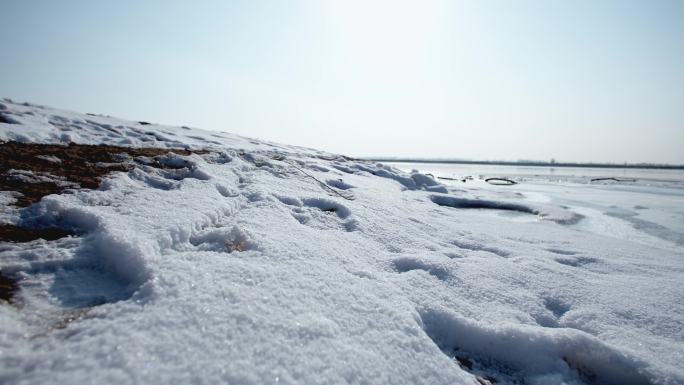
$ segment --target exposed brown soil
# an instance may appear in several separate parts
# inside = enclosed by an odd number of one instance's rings
[[[29,242],[37,239],[54,240],[62,238],[71,235],[76,235],[73,232],[57,228],[31,229],[23,228],[8,224],[0,225],[0,242]],[[15,280],[9,277],[4,276],[0,270],[0,299],[8,302],[12,302],[14,296],[18,290],[18,286]]]
[[[0,300],[2,300],[10,302],[18,289],[17,282],[5,276],[0,271]]]
[[[183,149],[132,148],[102,145],[82,145],[71,143],[67,145],[30,144],[13,142],[0,142],[0,191],[18,192],[16,206],[25,207],[37,202],[46,195],[63,193],[66,189],[81,188],[98,188],[102,178],[115,171],[128,171],[136,167],[136,163],[163,169],[184,167],[161,163],[159,157],[171,153],[182,155],[190,155],[191,151]],[[55,228],[32,229],[19,227],[9,224],[1,224],[0,229],[0,242],[27,242],[38,239],[53,240],[77,234],[71,231]],[[0,273],[0,300],[11,302],[18,289],[17,281]],[[66,327],[75,317],[66,317],[61,327]],[[0,114],[0,121],[7,124],[12,122]],[[204,153],[202,150],[194,153]]]
[[[75,235],[75,233],[67,230],[56,228],[32,229],[18,227],[13,225],[6,224],[4,225],[0,225],[0,242],[29,242],[37,239],[52,240],[59,239],[71,235]]]
[[[0,191],[15,191],[23,194],[17,198],[16,206],[25,207],[40,200],[43,196],[60,193],[77,185],[83,188],[97,188],[102,178],[112,172],[117,171],[129,171],[135,166],[131,158],[142,157],[152,158],[147,165],[159,168],[172,168],[163,164],[154,158],[170,152],[181,155],[190,155],[191,151],[183,149],[137,148],[100,145],[83,145],[71,143],[67,146],[57,145],[6,142],[0,144]],[[27,182],[10,174],[10,170],[25,170],[44,177],[54,176],[62,180]]]

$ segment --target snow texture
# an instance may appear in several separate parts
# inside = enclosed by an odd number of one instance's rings
[[[0,140],[39,143],[75,143],[144,147],[205,149],[211,152],[186,156],[169,155],[162,160],[174,168],[162,169],[141,166],[127,172],[113,172],[97,190],[76,189],[61,195],[51,195],[23,210],[8,208],[14,195],[3,192],[0,222],[32,227],[61,227],[79,234],[56,240],[0,244],[0,272],[17,280],[20,289],[13,304],[0,303],[0,384],[127,383],[162,384],[480,384],[495,380],[497,384],[684,384],[684,257],[681,233],[666,221],[616,207],[607,215],[596,215],[598,208],[588,203],[560,204],[548,192],[515,190],[520,186],[443,185],[428,175],[295,146],[281,145],[219,132],[141,123],[1,100]],[[682,190],[661,190],[672,210],[682,212]],[[624,237],[599,223],[624,225]],[[641,202],[640,213],[658,202]],[[17,174],[28,180],[50,176]]]

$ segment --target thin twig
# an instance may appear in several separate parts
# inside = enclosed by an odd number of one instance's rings
[[[315,177],[311,175],[299,167],[286,160],[284,161],[308,177],[311,178],[317,182],[323,187],[329,191],[330,191],[338,196],[342,197],[344,199],[351,201],[354,199],[346,196],[345,196]]]
[[[496,183],[499,185],[514,185],[518,183],[510,179],[504,178],[488,178],[484,181],[491,184],[495,184],[490,182],[505,182],[505,184]]]
[[[636,179],[620,179],[612,177],[605,177],[601,178],[595,178],[591,179],[591,182],[600,181],[606,181],[611,180],[617,182],[636,182]]]

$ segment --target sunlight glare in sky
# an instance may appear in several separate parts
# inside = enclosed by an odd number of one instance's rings
[[[176,0],[139,2],[128,0],[114,2],[7,0],[0,15],[0,52],[0,96],[76,110],[170,124],[194,126],[358,156],[442,157],[480,159],[527,159],[575,161],[684,163],[684,43],[684,1],[582,0],[570,2],[531,0],[392,1],[386,0],[205,1],[195,4]]]

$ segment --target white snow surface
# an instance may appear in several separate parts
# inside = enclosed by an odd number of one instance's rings
[[[62,195],[52,195],[24,210],[0,210],[0,221],[31,226],[56,226],[78,230],[79,235],[58,240],[0,244],[0,268],[5,275],[20,278],[16,304],[0,303],[0,384],[477,384],[488,376],[504,384],[684,384],[684,253],[678,244],[634,241],[582,228],[587,213],[506,187],[486,189],[444,185],[425,175],[300,147],[281,145],[220,132],[147,124],[5,101],[0,103],[0,139],[24,142],[102,144],[137,147],[209,149],[213,152],[188,156],[169,155],[165,161],[187,166],[172,174],[141,170],[112,173],[97,190],[78,190]],[[1,204],[11,203],[13,195],[3,192]],[[459,362],[453,357],[468,358],[473,368]]]

